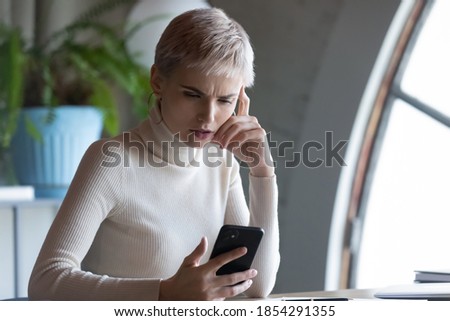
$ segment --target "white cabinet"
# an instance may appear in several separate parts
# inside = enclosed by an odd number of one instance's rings
[[[49,228],[56,214],[60,204],[61,200],[53,200],[40,199],[32,201],[10,202],[0,202],[0,253],[2,257],[0,265],[0,299],[20,297],[26,297],[29,278],[36,259]]]
[[[12,210],[10,210],[0,207],[0,253],[2,257],[0,265],[0,299],[7,298],[15,297],[15,286],[14,259],[15,261],[14,252],[14,220]]]

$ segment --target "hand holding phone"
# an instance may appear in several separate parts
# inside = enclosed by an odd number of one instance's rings
[[[216,274],[221,275],[244,271],[250,269],[253,260],[261,240],[264,234],[264,229],[257,227],[242,226],[234,225],[224,225],[219,232],[218,236],[214,245],[210,259],[211,259],[219,255],[240,247],[247,247],[247,253],[241,257],[226,264],[219,269]]]

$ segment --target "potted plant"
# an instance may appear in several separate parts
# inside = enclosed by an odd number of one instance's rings
[[[148,70],[137,63],[132,55],[126,50],[126,41],[143,25],[149,21],[142,21],[124,33],[123,28],[111,27],[98,19],[101,15],[119,5],[130,1],[105,1],[91,8],[72,23],[52,34],[44,43],[38,44],[34,43],[27,46],[21,35],[20,29],[15,29],[4,26],[0,26],[0,67],[2,71],[0,79],[0,100],[1,130],[0,137],[1,147],[0,152],[5,156],[7,150],[11,150],[17,178],[21,184],[35,185],[37,197],[63,197],[83,154],[90,143],[99,138],[102,128],[109,135],[117,134],[119,127],[119,120],[114,89],[118,88],[127,92],[133,99],[133,110],[140,118],[147,114],[147,98],[149,94]],[[34,156],[50,156],[50,159],[40,159],[32,160]],[[79,143],[79,146],[66,144],[73,142]],[[93,129],[88,129],[88,125],[94,125]]]

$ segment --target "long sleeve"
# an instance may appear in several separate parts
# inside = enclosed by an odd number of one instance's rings
[[[92,145],[86,153],[81,162],[67,195],[47,236],[36,263],[29,282],[29,297],[33,300],[136,300],[140,299],[157,300],[159,292],[159,279],[118,278],[95,274],[81,269],[81,263],[92,243],[100,226],[107,216],[113,216],[120,208],[121,193],[118,187],[123,186],[123,169],[119,166],[101,166],[105,159],[100,151],[102,142],[97,142]]]
[[[273,288],[276,280],[276,276],[280,262],[279,247],[279,228],[277,211],[278,203],[278,193],[275,175],[271,177],[255,177],[250,175],[250,221],[249,225],[261,227],[266,231],[262,242],[260,251],[255,258],[254,265],[260,273],[255,277],[254,283],[263,285],[259,287],[251,287],[247,293],[249,296],[260,297],[265,297],[269,295]]]
[[[249,176],[249,209],[248,209],[242,187],[241,179],[237,168],[235,167],[233,171],[227,206],[226,224],[233,224],[255,226],[263,228],[265,233],[253,262],[252,267],[258,271],[258,275],[253,280],[253,284],[250,289],[246,291],[246,295],[253,297],[265,297],[269,295],[274,286],[280,261],[279,248],[278,200],[278,192],[276,180],[276,176],[268,177],[259,177]]]

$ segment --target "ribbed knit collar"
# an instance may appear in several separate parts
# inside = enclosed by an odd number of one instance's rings
[[[202,160],[203,150],[202,148],[193,148],[178,140],[178,136],[170,131],[163,119],[161,113],[159,106],[155,106],[150,112],[149,118],[140,124],[138,128],[139,133],[143,141],[152,153],[156,157],[166,162],[182,167],[191,167],[195,164],[198,168],[198,163]]]

